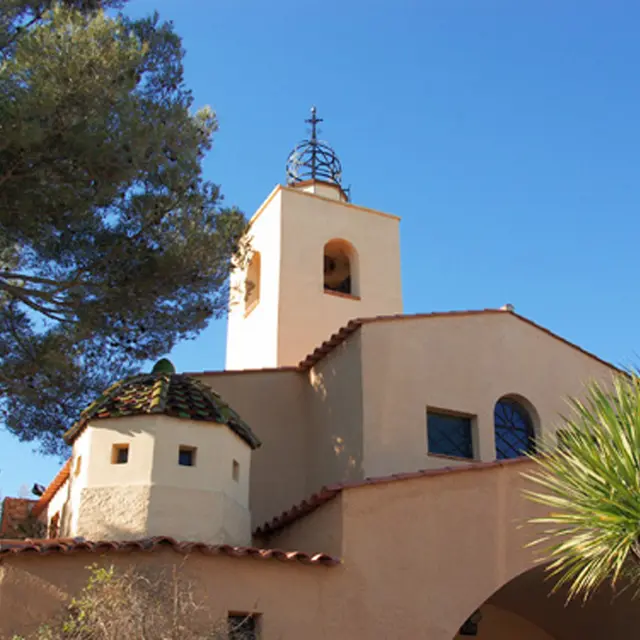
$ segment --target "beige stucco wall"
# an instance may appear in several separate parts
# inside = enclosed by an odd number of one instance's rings
[[[226,493],[205,488],[201,490],[193,489],[187,490],[165,485],[151,487],[149,500],[147,527],[148,535],[159,535],[172,537],[179,540],[247,546],[251,545],[251,523],[249,510],[241,505]]]
[[[236,372],[221,372],[197,377],[216,391],[243,417],[264,444],[252,454],[250,499],[253,527],[257,527],[306,498],[325,485],[363,478],[362,455],[362,424],[361,361],[360,338],[357,334],[323,359],[309,372],[286,370]]]
[[[154,416],[136,416],[99,420],[89,423],[82,435],[88,442],[86,453],[83,457],[86,472],[79,483],[82,489],[121,486],[150,485],[152,480],[154,449],[158,418]],[[114,445],[129,445],[128,464],[112,464],[112,451]]]
[[[353,318],[403,312],[400,263],[399,218],[390,215],[291,189],[282,189],[282,232],[281,279],[279,306],[279,327],[278,364],[283,365],[296,364]],[[360,299],[351,299],[325,293],[323,285],[323,253],[325,244],[332,239],[346,240],[354,247],[357,257],[358,281],[355,287]]]
[[[325,485],[363,479],[363,412],[361,336],[357,333],[338,346],[309,371],[309,429],[307,475],[307,493],[311,494]]]
[[[490,603],[520,616],[558,640],[581,640],[592,638],[627,639],[623,626],[628,614],[627,629],[632,625],[631,619],[640,621],[640,610],[629,594],[621,595],[612,604],[610,594],[581,609],[580,603],[565,609],[563,592],[556,598],[548,598],[552,584],[545,581],[543,572],[536,569],[537,552],[524,546],[539,534],[539,530],[525,524],[529,518],[545,513],[542,508],[523,498],[522,492],[529,484],[520,474],[533,465],[528,462],[512,462],[502,466],[479,470],[443,473],[435,476],[366,486],[343,493],[343,557],[349,592],[361,595],[362,601],[352,612],[361,618],[360,637],[382,637],[379,630],[390,630],[402,625],[398,634],[387,637],[451,640],[467,617],[506,585],[501,600]],[[517,582],[521,575],[531,576],[529,581]],[[588,635],[590,625],[597,633]]]
[[[281,195],[277,187],[259,209],[259,215],[254,216],[249,233],[252,249],[261,253],[260,302],[246,315],[244,302],[246,270],[237,269],[232,274],[230,283],[231,287],[227,332],[226,369],[241,369],[277,366],[278,316],[278,300],[280,288],[281,206]]]
[[[307,554],[325,553],[337,558],[342,557],[344,551],[343,526],[343,495],[338,495],[304,517],[292,523],[285,528],[265,536],[256,537],[254,544],[261,547],[299,550]]]
[[[75,443],[70,492],[56,494],[53,501],[66,503],[72,517],[65,519],[64,535],[81,536],[90,539],[130,539],[153,535],[168,535],[178,539],[243,545],[251,542],[251,525],[249,509],[249,488],[251,457],[251,448],[226,426],[185,420],[159,415],[101,420],[89,425]],[[129,444],[129,461],[125,464],[111,464],[113,444]],[[190,467],[178,465],[179,446],[195,447],[195,466]],[[79,475],[74,474],[79,454],[82,459]],[[239,464],[238,479],[233,476],[233,461]],[[49,514],[53,515],[55,506],[49,506]]]
[[[171,551],[149,554],[126,554],[103,556],[84,553],[67,556],[15,559],[0,565],[0,638],[9,640],[13,633],[35,630],[40,623],[47,621],[59,610],[67,593],[77,593],[87,578],[87,566],[93,562],[125,568],[135,563],[137,569],[163,568],[170,572],[174,566],[187,581],[192,582],[196,601],[205,603],[210,608],[213,620],[225,617],[228,612],[266,612],[262,619],[261,640],[282,640],[320,637],[314,629],[339,627],[341,622],[331,623],[331,616],[336,606],[337,592],[331,588],[338,577],[330,568],[245,558],[241,559],[195,554],[186,558]],[[341,634],[322,637],[348,637]],[[355,633],[355,625],[350,624],[351,632]]]
[[[70,486],[69,499],[66,506],[68,517],[65,526],[64,534],[70,536],[76,535],[78,530],[83,488],[87,486],[89,475],[89,461],[91,456],[92,436],[92,430],[87,429],[73,442],[71,471],[69,480]]]
[[[149,484],[129,485],[120,485],[81,488],[76,528],[68,533],[73,537],[79,536],[91,541],[108,540],[125,540],[138,539],[153,534],[148,522],[151,488]]]
[[[307,193],[319,195],[331,199],[346,202],[346,199],[340,187],[329,183],[314,180],[312,181],[305,181],[304,183],[296,185],[295,183],[290,187]]]
[[[542,510],[521,497],[525,482],[520,473],[532,464],[519,462],[496,467],[372,485],[343,492],[341,500],[326,504],[313,514],[306,525],[300,522],[287,541],[290,545],[309,549],[326,539],[334,547],[339,540],[332,535],[338,521],[342,521],[340,548],[343,564],[330,568],[290,563],[194,554],[186,559],[171,552],[99,555],[95,554],[4,556],[0,559],[0,634],[23,630],[49,619],[65,594],[75,593],[86,579],[86,566],[97,560],[100,564],[178,566],[186,578],[195,580],[217,617],[231,611],[263,613],[262,640],[351,640],[355,638],[428,638],[432,640],[454,640],[460,625],[478,606],[484,609],[479,638],[486,640],[521,638],[528,640],[583,640],[588,637],[627,640],[629,632],[640,624],[640,610],[627,592],[613,600],[606,594],[586,605],[564,606],[564,594],[549,598],[550,585],[534,566],[535,554],[524,546],[536,532],[517,526]],[[284,532],[271,542],[287,540]]]
[[[307,446],[310,421],[308,415],[308,380],[306,375],[293,371],[279,371],[225,372],[199,376],[200,380],[218,392],[243,418],[264,444],[252,453],[250,485],[250,504],[253,526],[256,527],[307,497]]]
[[[484,461],[495,460],[494,423],[494,404],[502,395],[516,395],[531,408],[537,428],[547,435],[552,433],[560,413],[566,410],[566,396],[580,396],[588,379],[609,380],[612,371],[606,365],[507,312],[498,313],[405,319],[367,324],[324,357],[309,372],[281,371],[225,372],[201,377],[226,399],[244,417],[264,443],[254,454],[250,494],[254,528],[303,500],[326,484],[413,470],[467,465],[467,461],[427,455],[426,406],[473,414],[477,457]]]
[[[224,493],[243,507],[249,507],[249,484],[251,472],[251,448],[227,426],[178,419],[159,415],[153,429],[154,439],[153,462],[151,481],[155,487],[164,486],[185,490],[206,490]],[[178,465],[178,451],[180,446],[196,447],[196,464],[192,468]],[[237,481],[232,477],[233,460],[239,463],[239,477]]]
[[[332,188],[330,198],[323,192],[309,193],[302,189],[277,187],[253,217],[249,233],[253,248],[260,252],[262,269],[260,287],[260,303],[246,316],[241,289],[246,274],[238,269],[231,278],[232,291],[228,324],[226,369],[245,369],[295,365],[342,326],[355,317],[402,312],[402,296],[400,271],[399,221],[397,217],[345,203],[336,199]],[[353,270],[358,273],[356,288],[359,298],[330,295],[323,291],[323,252],[325,244],[332,239],[346,240],[354,247],[357,254]]]
[[[57,515],[59,516],[59,535],[63,536],[67,535],[70,529],[71,511],[71,507],[69,499],[70,491],[70,481],[67,479],[53,497],[48,506],[39,518],[39,520],[45,523],[47,528],[47,535],[49,533],[52,519]]]
[[[363,325],[361,330],[364,409],[364,474],[374,476],[418,469],[456,465],[456,461],[427,456],[426,406],[476,415],[477,457],[485,462],[495,459],[494,408],[496,401],[504,395],[518,396],[532,408],[537,426],[543,434],[550,434],[559,420],[559,414],[567,411],[566,396],[581,396],[586,381],[593,378],[611,380],[610,368],[507,312],[499,313],[407,319]]]

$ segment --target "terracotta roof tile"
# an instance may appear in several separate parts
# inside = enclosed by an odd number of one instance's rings
[[[20,526],[25,522],[32,511],[36,501],[28,498],[16,498],[6,497],[2,502],[2,511],[0,523],[0,536],[19,535]]]
[[[359,488],[365,486],[415,479],[423,477],[433,477],[471,471],[479,471],[529,462],[530,458],[524,457],[490,462],[475,462],[459,466],[420,470],[412,472],[399,473],[377,477],[369,477],[362,480],[346,483],[340,483],[324,487],[317,493],[259,527],[255,530],[254,534],[260,536],[272,534],[286,527],[297,520],[302,518],[334,498],[344,490]]]
[[[81,539],[58,538],[54,539],[0,540],[0,563],[3,557],[14,555],[34,555],[69,554],[83,552],[99,553],[120,552],[151,552],[167,548],[184,555],[196,552],[205,555],[220,555],[237,558],[251,558],[265,560],[278,560],[284,562],[298,562],[302,564],[332,566],[340,564],[340,560],[326,554],[309,554],[298,551],[286,551],[278,549],[266,549],[225,545],[216,545],[194,542],[179,542],[169,537],[153,537],[130,541],[104,541],[92,542]]]
[[[158,414],[199,421],[225,424],[254,449],[262,444],[250,428],[230,406],[214,391],[207,385],[189,376],[182,374],[160,373],[140,374],[117,382],[103,392],[102,396],[83,411],[79,420],[65,433],[64,438],[67,444],[71,444],[91,420],[117,417]]]
[[[363,325],[384,322],[423,319],[485,315],[508,314],[524,322],[572,348],[616,371],[624,373],[621,369],[606,361],[527,318],[507,309],[484,309],[480,310],[468,310],[414,314],[401,314],[354,319],[324,342],[303,360],[299,364],[300,370],[305,371],[310,369]]]
[[[39,516],[45,509],[51,501],[52,499],[68,479],[70,475],[72,459],[70,457],[51,483],[47,487],[43,494],[35,504],[32,512],[35,517]]]

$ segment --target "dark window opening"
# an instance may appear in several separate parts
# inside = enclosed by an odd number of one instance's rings
[[[193,447],[179,447],[179,465],[184,466],[195,466],[195,461],[196,449]]]
[[[114,445],[112,451],[112,464],[124,464],[128,463],[129,449],[129,444],[121,444],[119,445]]]
[[[258,618],[256,615],[246,614],[229,614],[228,619],[228,636],[229,640],[257,640],[258,636]]]
[[[454,457],[473,458],[472,419],[469,417],[431,411],[427,411],[427,430],[428,452],[434,454],[445,455]]]
[[[494,414],[496,454],[497,459],[510,459],[524,456],[526,453],[535,451],[535,436],[532,421],[527,411],[515,400],[508,398],[503,398],[496,403]]]
[[[343,241],[335,240],[326,244],[324,250],[324,290],[331,291],[350,295],[354,294],[352,278],[352,251],[347,243]]]

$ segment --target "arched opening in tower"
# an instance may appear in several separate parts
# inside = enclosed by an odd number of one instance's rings
[[[343,240],[332,240],[324,246],[324,290],[351,295],[355,294],[355,286],[353,270],[353,264],[355,256],[354,250],[350,244]]]

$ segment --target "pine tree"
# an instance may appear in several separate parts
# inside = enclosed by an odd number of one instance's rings
[[[46,452],[63,452],[59,436],[77,417],[79,410],[115,379],[139,367],[140,363],[168,353],[177,341],[197,336],[211,318],[225,313],[228,277],[246,222],[240,210],[222,207],[219,187],[202,178],[202,161],[218,125],[210,108],[192,111],[193,97],[184,84],[182,42],[169,23],[162,23],[157,16],[135,21],[116,11],[123,3],[82,0],[4,0],[0,20],[0,400],[5,426],[23,440],[37,441]]]

